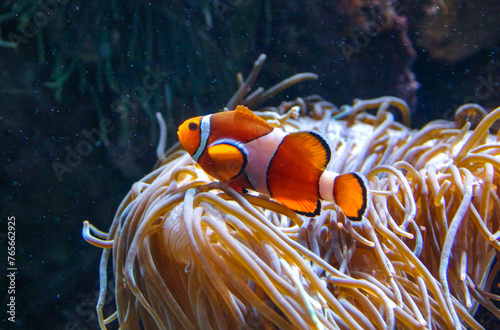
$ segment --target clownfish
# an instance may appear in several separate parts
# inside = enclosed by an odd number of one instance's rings
[[[252,190],[268,196],[301,214],[312,217],[320,214],[322,200],[336,203],[347,217],[353,221],[361,221],[367,207],[367,184],[361,173],[338,174],[325,169],[331,158],[331,149],[322,136],[312,131],[302,131],[287,133],[280,129],[272,126],[244,106],[239,106],[233,111],[229,111],[191,118],[180,125],[177,134],[181,143],[203,170],[220,181],[225,182],[238,191]]]

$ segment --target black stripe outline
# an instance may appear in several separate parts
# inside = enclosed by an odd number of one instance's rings
[[[331,159],[331,148],[323,136],[313,131],[303,131],[309,133],[313,135],[322,145],[326,150],[327,154],[326,161],[324,165],[324,169],[323,171],[318,178],[317,185],[316,183],[317,189],[317,193],[320,198],[321,198],[320,187],[320,181],[321,177],[325,171],[327,166],[329,163]]]

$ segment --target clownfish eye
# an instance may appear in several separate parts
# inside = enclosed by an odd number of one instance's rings
[[[188,128],[192,131],[196,131],[194,130],[198,129],[198,125],[194,122],[190,122],[188,126]]]

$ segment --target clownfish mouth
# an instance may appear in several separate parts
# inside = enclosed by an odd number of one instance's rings
[[[183,140],[182,133],[180,130],[177,130],[177,134],[179,141],[182,141]]]

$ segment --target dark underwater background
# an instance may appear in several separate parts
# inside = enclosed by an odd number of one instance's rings
[[[155,163],[158,134],[155,112],[160,111],[168,123],[168,145],[175,143],[177,126],[186,118],[221,110],[237,88],[236,74],[241,71],[246,77],[261,52],[268,56],[257,82],[257,86],[269,87],[298,72],[312,72],[319,75],[319,80],[300,84],[271,99],[269,105],[316,93],[337,105],[351,104],[354,98],[373,98],[389,94],[404,99],[411,107],[413,128],[419,128],[431,120],[443,118],[450,119],[460,104],[475,102],[490,110],[500,106],[500,2],[496,0],[397,1],[375,0],[304,1],[236,0],[147,1],[131,0],[5,0],[0,3],[0,136],[2,144],[0,155],[0,258],[1,328],[38,329],[97,329],[95,310],[99,285],[98,268],[101,250],[85,242],[81,236],[82,221],[88,220],[98,228],[107,231],[119,204],[134,182],[150,171]],[[7,219],[15,216],[15,262],[17,269],[15,283],[16,323],[8,322],[7,236]],[[487,329],[495,326],[496,319],[480,308],[477,317]]]

